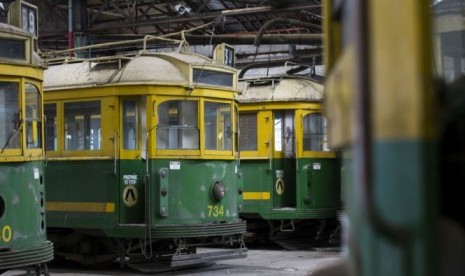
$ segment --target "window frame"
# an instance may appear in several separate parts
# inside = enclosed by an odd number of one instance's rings
[[[303,149],[304,123],[304,118],[308,115],[318,113],[324,116],[323,110],[296,110],[296,115],[298,128],[296,132],[296,137],[297,141],[303,141],[297,143],[297,157],[304,158],[331,158],[336,157],[336,153],[333,150],[329,149],[329,151],[311,151]],[[327,127],[327,131],[329,130]]]
[[[22,125],[18,134],[19,136],[19,148],[6,148],[1,152],[4,145],[0,145],[0,156],[4,157],[15,156],[23,156],[24,150],[24,141],[23,141],[25,134],[25,130],[24,125]],[[17,109],[20,115],[20,119],[25,118],[23,113],[25,111],[21,109],[21,105],[22,107],[24,98],[22,91],[24,86],[23,84],[24,82],[23,78],[17,77],[10,78],[6,77],[4,78],[0,78],[0,82],[5,82],[16,83],[18,88],[18,99],[17,97],[18,104]]]
[[[246,159],[268,159],[272,157],[274,151],[273,144],[273,109],[261,109],[256,105],[249,106],[242,104],[244,105],[240,105],[239,112],[239,118],[242,113],[257,113],[257,150],[249,151],[244,151],[239,148],[240,152],[240,158],[245,160]]]
[[[118,110],[115,106],[115,97],[95,97],[93,98],[77,98],[67,99],[47,100],[44,104],[44,112],[45,110],[45,105],[50,104],[56,104],[57,110],[57,128],[56,132],[58,137],[57,142],[57,151],[47,151],[47,155],[50,159],[57,158],[80,159],[113,159],[115,154],[115,145],[116,127],[115,119],[119,121]],[[65,103],[88,102],[92,101],[100,101],[101,131],[101,142],[100,149],[96,150],[65,150],[64,115],[64,107]]]
[[[45,145],[44,142],[44,116],[43,93],[42,87],[40,82],[34,81],[35,80],[26,79],[24,83],[24,107],[25,105],[24,112],[24,121],[25,121],[23,126],[24,130],[24,137],[23,139],[25,154],[30,155],[41,156],[44,150]],[[39,97],[39,103],[38,101],[39,108],[38,115],[40,118],[40,125],[38,126],[40,134],[39,142],[39,146],[34,148],[28,148],[27,143],[27,125],[26,118],[27,120],[26,111],[26,87],[27,83],[33,85],[37,90]]]
[[[172,156],[184,156],[192,158],[224,159],[225,158],[229,159],[232,158],[237,157],[238,152],[234,149],[237,142],[234,136],[234,132],[237,132],[236,125],[236,119],[234,115],[234,101],[227,99],[225,100],[212,98],[196,97],[164,96],[157,96],[153,104],[153,112],[154,122],[152,127],[153,129],[150,133],[149,143],[148,147],[153,149],[155,156],[160,157],[172,158]],[[168,101],[172,101],[175,100],[180,100],[197,101],[198,107],[198,112],[197,117],[199,137],[199,149],[157,149],[157,138],[159,127],[159,116],[158,111],[160,105]],[[230,107],[230,111],[232,132],[232,142],[231,149],[225,150],[207,150],[205,147],[205,124],[204,120],[205,108],[205,102],[222,103],[227,103]]]
[[[182,155],[191,156],[200,155],[201,150],[202,146],[202,135],[200,131],[201,127],[200,125],[201,103],[200,104],[201,99],[196,97],[188,97],[190,98],[182,97],[169,97],[161,96],[157,98],[154,107],[153,114],[155,118],[155,123],[153,135],[150,139],[150,143],[153,147],[157,156],[163,156]],[[197,101],[197,128],[199,135],[199,149],[178,149],[180,148],[172,149],[158,149],[158,132],[160,124],[159,120],[159,116],[158,112],[160,105],[170,101]]]

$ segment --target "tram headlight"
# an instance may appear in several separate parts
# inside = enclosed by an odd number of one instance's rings
[[[214,202],[219,202],[224,198],[226,191],[226,187],[220,181],[216,181],[212,184],[211,189],[211,196]]]

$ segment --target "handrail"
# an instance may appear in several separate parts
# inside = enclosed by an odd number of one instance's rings
[[[147,51],[147,41],[161,41],[168,42],[179,43],[177,51],[181,51],[182,47],[189,46],[188,42],[185,39],[185,33],[193,32],[194,31],[205,28],[211,25],[216,23],[216,20],[210,22],[190,29],[168,34],[162,35],[160,36],[146,35],[142,38],[138,39],[127,40],[114,42],[110,42],[91,45],[61,50],[56,51],[44,52],[41,53],[41,57],[44,59],[50,59],[46,57],[55,56],[64,54],[68,54],[79,51],[95,49],[125,45],[130,45],[134,44],[143,43],[143,51]],[[182,39],[174,39],[169,37],[181,35]],[[67,57],[71,59],[71,57]]]
[[[158,40],[165,41],[182,44],[185,42],[181,40],[162,37],[158,37],[150,35],[147,35],[143,37],[145,38],[137,39],[120,41],[89,45],[80,47],[73,48],[62,50],[46,52],[42,52],[42,57],[47,60],[47,56],[56,56],[62,54],[66,54],[79,51],[88,50],[92,50],[110,47],[125,45],[131,45],[141,43],[143,43],[143,49],[146,50],[147,42],[150,41],[154,41]]]

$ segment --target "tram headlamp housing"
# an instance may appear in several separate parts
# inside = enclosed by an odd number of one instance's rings
[[[210,192],[212,200],[217,203],[221,201],[224,197],[226,192],[226,188],[224,184],[223,183],[219,181],[215,181],[211,186]]]

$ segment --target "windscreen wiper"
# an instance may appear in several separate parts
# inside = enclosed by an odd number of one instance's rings
[[[14,137],[18,134],[23,124],[23,120],[19,119],[15,127],[9,136],[5,144],[2,148],[1,152],[0,153],[3,153],[6,148],[10,143]]]

